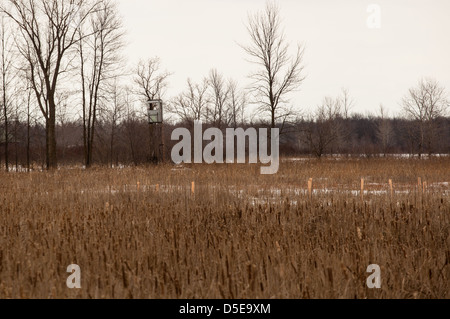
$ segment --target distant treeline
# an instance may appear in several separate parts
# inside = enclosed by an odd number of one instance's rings
[[[354,115],[346,119],[340,117],[325,121],[317,119],[303,120],[285,124],[281,129],[280,142],[280,155],[285,156],[304,156],[323,157],[331,154],[360,155],[368,157],[402,153],[417,155],[428,154],[450,154],[450,117],[439,118],[429,125],[423,138],[423,146],[418,122],[405,119],[391,119]],[[93,164],[112,166],[123,165],[139,165],[155,161],[150,155],[149,123],[138,116],[132,116],[115,125],[107,122],[99,122],[95,133],[98,143],[94,144],[93,157]],[[9,165],[25,168],[46,168],[46,159],[45,126],[37,123],[28,125],[24,122],[12,121],[10,125],[9,146]],[[75,121],[57,125],[57,151],[60,165],[84,165],[83,129],[82,123]],[[164,149],[166,162],[171,162],[170,155],[172,147],[179,141],[171,141],[171,132],[178,127],[185,127],[192,130],[193,123],[164,124]],[[3,167],[5,162],[4,140],[0,136],[0,160]],[[245,129],[249,127],[267,127],[266,123],[244,123],[237,126]],[[204,129],[209,126],[205,122]],[[155,135],[158,143],[159,136]],[[0,131],[4,128],[0,124]]]
[[[298,105],[290,102],[293,93],[298,91],[306,80],[303,44],[296,44],[297,50],[291,52],[289,42],[284,35],[280,10],[275,3],[267,2],[265,7],[249,15],[246,25],[248,40],[240,44],[254,70],[248,76],[249,84],[243,85],[241,80],[229,77],[214,67],[200,80],[187,79],[185,88],[180,88],[170,97],[166,96],[172,72],[165,69],[159,57],[143,57],[137,64],[127,65],[128,58],[124,53],[127,41],[118,1],[110,0],[73,1],[69,0],[29,0],[25,1],[1,0],[0,8],[0,159],[7,171],[13,166],[29,167],[35,165],[55,170],[60,164],[107,165],[153,163],[170,159],[171,149],[175,142],[169,140],[174,127],[184,126],[191,128],[195,120],[220,129],[231,127],[255,127],[280,128],[282,132],[280,150],[282,155],[309,154],[316,157],[337,153],[373,155],[393,153],[428,154],[450,152],[449,121],[450,100],[444,86],[433,78],[421,78],[416,86],[408,89],[400,102],[402,109],[397,118],[390,118],[384,106],[380,105],[376,116],[350,115],[355,103],[348,88],[343,88],[337,97],[325,96],[317,107]],[[164,100],[164,127],[149,127],[147,120],[147,108],[154,112],[153,100]],[[171,117],[180,120],[178,124],[166,120]],[[163,130],[165,143],[162,147],[160,135]]]

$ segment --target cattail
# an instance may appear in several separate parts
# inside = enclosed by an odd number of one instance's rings
[[[364,180],[362,177],[361,182],[361,200],[363,200],[364,194]]]
[[[391,199],[393,196],[393,184],[392,179],[389,179],[389,183],[390,189]]]
[[[310,199],[312,198],[312,183],[313,179],[311,177],[308,181],[308,191]]]
[[[333,286],[333,269],[331,268],[327,268],[328,277],[329,283],[330,281],[332,288]]]
[[[357,229],[357,235],[360,240],[362,240],[362,232],[360,228],[358,226]]]

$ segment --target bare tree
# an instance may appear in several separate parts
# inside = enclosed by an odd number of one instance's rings
[[[147,61],[141,61],[136,68],[134,81],[138,88],[137,92],[145,106],[149,100],[162,99],[168,84],[168,79],[171,73],[161,70],[161,63],[158,57],[148,59]],[[163,124],[160,124],[160,134],[159,138],[156,130],[154,124],[149,125],[149,149],[150,153],[149,157],[149,161],[154,162],[158,162],[157,140],[162,139],[163,133]],[[163,148],[161,152],[165,152]]]
[[[27,128],[26,137],[26,158],[27,172],[30,172],[31,158],[31,122],[33,114],[33,111],[31,107],[32,99],[32,93],[33,95],[32,89],[29,85],[27,88],[26,101],[25,100],[26,108],[26,124]]]
[[[193,123],[195,120],[200,121],[208,117],[207,112],[208,106],[210,102],[207,93],[209,85],[207,80],[205,79],[199,84],[195,84],[189,78],[187,81],[187,90],[174,98],[170,105],[169,111],[174,114],[178,116],[182,121],[189,123]]]
[[[415,121],[417,125],[418,139],[418,149],[419,157],[424,153],[425,147],[428,149],[429,154],[431,154],[433,150],[433,143],[436,139],[439,130],[437,118],[438,118],[446,115],[449,107],[449,101],[444,87],[439,84],[435,79],[423,79],[422,78],[419,82],[417,87],[411,88],[406,96],[402,100],[403,111],[407,118]]]
[[[300,138],[309,148],[311,153],[320,158],[328,151],[330,151],[334,143],[337,143],[341,129],[341,122],[338,120],[342,118],[341,104],[338,99],[336,99],[329,97],[325,97],[322,103],[303,125],[300,129]]]
[[[339,152],[344,152],[349,150],[345,150],[345,146],[349,146],[348,141],[352,133],[352,129],[349,124],[350,116],[351,111],[354,106],[355,102],[353,98],[350,93],[348,88],[342,88],[340,95],[336,99],[336,103],[338,103],[339,111],[339,115],[336,119],[337,123],[336,124],[339,129],[336,133],[337,133],[337,139],[336,144]]]
[[[350,112],[354,105],[354,100],[351,96],[348,88],[342,88],[341,91],[341,96],[338,98],[341,105],[342,115],[345,119],[349,119],[350,115]]]
[[[34,98],[34,93],[32,85],[31,85],[29,68],[26,67],[18,70],[23,71],[17,74],[17,79],[14,84],[15,84],[16,92],[15,94],[17,99],[18,99],[22,109],[21,111],[24,115],[24,119],[26,127],[26,131],[24,139],[26,146],[26,164],[27,172],[30,172],[31,168],[31,160],[32,156],[31,152],[32,132],[32,125],[34,124],[36,128],[39,115],[36,117],[36,110],[39,114],[39,110],[34,107],[36,104]],[[19,61],[18,66],[24,62],[19,55]]]
[[[69,142],[69,136],[68,127],[70,122],[69,101],[69,91],[60,91],[56,93],[58,104],[57,102],[58,107],[56,110],[56,122],[57,126],[56,128],[57,138],[57,142],[61,149],[61,157],[63,158],[65,157]]]
[[[389,147],[391,147],[393,139],[393,133],[394,135],[392,123],[388,116],[387,112],[383,106],[384,105],[380,105],[379,110],[379,117],[376,124],[376,134],[379,141],[384,156],[386,157]]]
[[[147,103],[148,100],[152,100],[159,99],[163,98],[166,89],[168,85],[168,79],[171,74],[170,72],[161,70],[161,62],[159,57],[149,58],[147,61],[141,61],[136,68],[134,80],[135,84],[138,86],[138,93],[144,103]]]
[[[101,0],[98,5],[96,11],[86,23],[79,26],[78,31],[80,39],[78,49],[80,60],[80,72],[82,88],[82,105],[83,137],[85,164],[88,168],[92,163],[94,139],[97,119],[101,102],[105,101],[108,82],[117,77],[120,70],[117,66],[120,61],[120,50],[123,45],[123,39],[124,33],[121,21],[115,4],[109,0]]]
[[[229,88],[230,119],[229,124],[236,128],[239,124],[243,124],[244,120],[245,120],[244,115],[246,103],[246,95],[244,91],[239,89],[236,81],[230,80],[228,84]]]
[[[126,112],[126,105],[125,96],[129,90],[128,88],[123,88],[115,81],[111,86],[109,94],[111,102],[108,107],[103,114],[104,120],[109,127],[109,163],[112,168],[114,163],[115,153],[115,146],[117,138],[119,123],[124,119]],[[115,164],[118,165],[117,159]]]
[[[89,0],[6,0],[0,6],[0,10],[15,22],[20,31],[17,38],[19,50],[28,62],[31,73],[31,79],[37,102],[46,122],[46,163],[48,168],[57,168],[56,135],[56,95],[62,74],[67,71],[70,60],[70,51],[80,40],[78,28],[96,9],[98,2]]]
[[[2,135],[0,135],[0,141],[4,143],[5,167],[6,171],[9,172],[9,144],[10,140],[9,127],[9,116],[11,105],[11,97],[10,87],[14,79],[13,64],[13,54],[11,48],[12,43],[11,39],[11,35],[7,33],[6,25],[3,17],[1,17],[0,34],[0,70],[1,76],[0,81],[1,85],[0,89],[1,95],[1,99],[0,104],[3,117],[4,131]]]
[[[229,117],[230,109],[230,87],[224,77],[223,74],[219,73],[216,69],[212,69],[209,74],[208,81],[211,91],[209,100],[211,101],[207,111],[207,120],[217,127],[220,128],[227,125],[230,119]]]
[[[249,17],[247,28],[251,38],[251,45],[241,46],[251,58],[251,62],[259,66],[260,69],[251,75],[253,82],[251,89],[255,97],[255,101],[259,106],[258,111],[264,114],[270,114],[271,122],[271,127],[275,127],[277,120],[286,118],[293,111],[286,106],[287,101],[287,95],[298,88],[305,78],[302,72],[304,68],[302,64],[304,49],[301,45],[297,45],[297,50],[295,55],[291,57],[289,54],[289,45],[286,41],[285,36],[281,29],[281,20],[279,10],[275,3],[267,3],[264,11]]]
[[[139,129],[138,125],[142,118],[138,116],[138,115],[134,107],[134,98],[129,90],[125,90],[124,103],[125,110],[124,119],[122,123],[124,133],[123,137],[128,146],[131,154],[131,160],[136,167],[139,163],[139,158],[138,153],[139,145],[137,145],[137,141],[140,142],[143,140],[139,138]]]

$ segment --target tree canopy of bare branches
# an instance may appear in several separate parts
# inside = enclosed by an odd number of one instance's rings
[[[247,29],[251,39],[251,44],[242,46],[245,51],[250,57],[250,61],[259,66],[259,70],[251,75],[253,82],[250,90],[254,93],[255,101],[259,106],[258,111],[264,114],[270,114],[271,127],[275,127],[276,123],[279,119],[285,119],[293,111],[286,106],[288,94],[299,88],[305,78],[303,74],[303,63],[304,47],[298,44],[296,54],[290,57],[289,50],[289,45],[281,28],[281,21],[280,12],[275,3],[266,3],[265,10],[249,17],[248,22]]]
[[[0,6],[0,11],[5,13],[15,24],[20,32],[17,38],[18,49],[27,61],[30,74],[30,79],[36,96],[37,102],[46,122],[46,160],[48,168],[57,168],[56,137],[55,129],[56,119],[56,96],[61,76],[67,69],[70,62],[70,51],[80,40],[77,27],[86,20],[97,8],[97,1],[81,0],[6,0]]]
[[[231,94],[229,85],[222,74],[217,71],[216,69],[212,69],[209,74],[208,80],[207,80],[211,90],[210,99],[211,103],[208,109],[208,120],[216,126],[216,127],[221,128],[225,125],[228,125],[229,118],[230,104],[230,100]]]
[[[170,105],[170,112],[178,116],[183,122],[191,123],[205,119],[206,111],[210,102],[207,93],[209,86],[207,79],[203,79],[202,83],[194,83],[191,79],[187,79],[187,89],[183,92],[174,98]]]
[[[416,87],[409,89],[408,94],[402,99],[402,108],[407,118],[414,120],[416,122],[418,135],[417,139],[419,156],[423,154],[426,146],[428,148],[428,152],[431,154],[433,147],[432,143],[436,141],[439,134],[439,129],[437,119],[447,114],[450,105],[448,97],[444,87],[439,84],[435,79],[426,78],[422,78]]]
[[[245,117],[244,113],[246,108],[247,97],[244,90],[240,89],[237,82],[233,80],[230,80],[228,85],[229,85],[230,106],[229,115],[230,116],[229,125],[232,125],[235,129],[239,124],[243,124]]]
[[[111,0],[101,0],[98,4],[97,9],[85,23],[79,25],[78,33],[80,39],[78,47],[78,51],[80,62],[80,68],[82,103],[83,138],[85,161],[86,168],[90,166],[92,162],[95,133],[95,129],[100,106],[107,98],[108,85],[117,77],[120,75],[120,70],[117,66],[120,62],[120,51],[123,46],[123,39],[124,33],[122,24],[120,20],[116,5]]]
[[[342,121],[343,110],[340,98],[325,97],[314,113],[310,115],[306,122],[301,124],[300,133],[300,138],[309,148],[311,153],[320,158],[328,151],[331,151],[332,147],[336,150],[343,135],[344,129]]]
[[[12,90],[11,86],[14,79],[15,78],[13,68],[13,51],[11,50],[12,38],[7,32],[4,17],[1,17],[0,24],[0,91],[1,95],[0,106],[1,115],[3,116],[3,132],[0,132],[0,143],[4,143],[5,168],[8,173],[9,169],[9,144],[10,140],[9,127],[9,118],[12,100]]]
[[[142,99],[145,104],[150,100],[161,99],[165,93],[168,83],[168,79],[171,74],[170,72],[164,71],[161,70],[161,62],[159,57],[149,58],[147,61],[142,61],[137,65],[134,78],[134,83],[137,85],[138,89],[137,93]]]
[[[380,144],[383,155],[386,156],[388,150],[392,143],[393,135],[393,129],[392,124],[388,116],[387,111],[383,105],[380,105],[379,110],[379,116],[376,125],[376,134]]]

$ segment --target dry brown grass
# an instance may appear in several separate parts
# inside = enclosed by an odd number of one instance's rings
[[[8,174],[0,173],[0,298],[450,298],[450,259],[450,161],[446,158],[431,160],[313,160],[283,163],[275,176],[260,176],[258,166],[240,165],[204,165],[181,168],[170,166],[142,168],[74,170]],[[371,264],[380,264],[382,273],[382,289],[368,289],[366,285],[366,267]],[[81,289],[66,288],[67,266],[74,263],[81,267]],[[362,202],[359,191],[361,178],[365,179],[366,193]],[[309,178],[313,178],[314,192],[310,201],[307,188]],[[429,185],[423,193],[418,186],[418,176]],[[388,179],[393,179],[395,194],[391,199]],[[195,181],[195,196],[191,195],[191,181]]]

